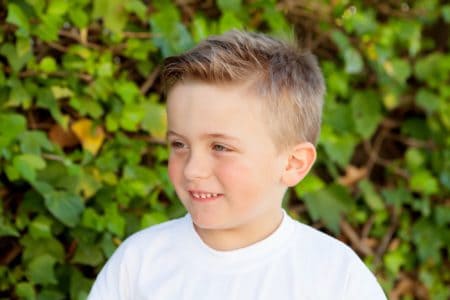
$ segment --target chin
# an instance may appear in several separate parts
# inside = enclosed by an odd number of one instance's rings
[[[213,216],[207,216],[205,217],[191,214],[191,216],[192,220],[196,227],[201,229],[208,230],[216,230],[227,229],[227,226],[222,222]]]
[[[192,216],[192,220],[196,227],[203,229],[207,229],[211,230],[215,229],[219,229],[222,227],[217,221],[201,218],[196,217]]]

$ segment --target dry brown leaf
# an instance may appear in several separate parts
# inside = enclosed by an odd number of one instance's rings
[[[79,144],[79,141],[72,131],[68,130],[64,130],[60,125],[56,124],[50,128],[49,133],[49,139],[54,143],[58,144],[61,148],[72,147],[73,147]]]
[[[391,292],[389,296],[390,296],[389,299],[394,300],[398,300],[402,296],[408,294],[412,295],[413,293],[414,285],[414,281],[411,279],[405,276],[403,276]]]
[[[343,176],[339,178],[339,183],[345,186],[351,186],[359,181],[364,178],[367,174],[367,168],[364,167],[360,168],[356,167],[352,165],[349,165],[346,169],[346,174]]]

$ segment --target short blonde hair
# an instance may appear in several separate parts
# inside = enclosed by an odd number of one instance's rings
[[[219,36],[212,36],[201,42],[194,48],[183,54],[166,58],[162,70],[162,78],[165,94],[177,83],[186,80],[197,80],[214,84],[251,82],[251,88],[268,103],[261,106],[267,110],[270,123],[276,145],[284,148],[305,141],[316,143],[320,130],[321,116],[325,89],[323,77],[315,56],[309,51],[301,49],[291,43],[275,39],[263,34],[233,30]]]

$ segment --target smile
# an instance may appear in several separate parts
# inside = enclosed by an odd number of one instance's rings
[[[189,191],[189,193],[193,199],[193,200],[200,201],[205,201],[212,200],[216,199],[221,196],[221,194],[215,193],[209,193],[194,191]]]

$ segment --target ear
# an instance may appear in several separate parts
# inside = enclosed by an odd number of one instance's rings
[[[316,150],[314,145],[308,142],[304,142],[294,146],[288,154],[287,163],[281,179],[283,184],[289,187],[294,186],[299,182],[307,175],[313,164],[316,158]]]

